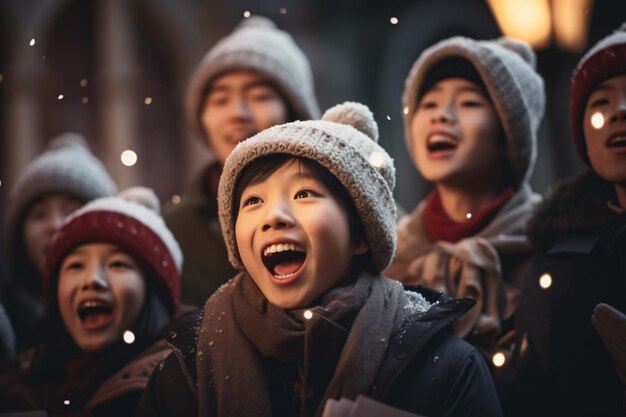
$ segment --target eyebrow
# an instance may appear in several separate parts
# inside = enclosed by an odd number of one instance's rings
[[[604,82],[601,84],[593,90],[592,94],[598,91],[609,91],[614,89],[615,87],[610,84],[606,82]]]
[[[244,84],[243,89],[246,91],[258,87],[265,87],[269,88],[274,89],[274,87],[270,82],[265,80],[255,81],[248,83]],[[227,92],[233,89],[230,85],[218,84],[209,88],[207,94],[218,92]]]

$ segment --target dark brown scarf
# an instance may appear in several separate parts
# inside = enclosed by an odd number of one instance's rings
[[[199,416],[221,416],[246,415],[269,416],[273,415],[269,382],[263,366],[263,357],[294,364],[301,369],[303,390],[313,391],[313,395],[303,399],[300,416],[321,415],[327,399],[352,398],[369,390],[383,359],[392,330],[400,325],[408,300],[402,287],[398,282],[364,273],[351,285],[333,289],[324,295],[316,306],[308,309],[313,315],[309,320],[303,315],[307,309],[286,311],[270,304],[248,275],[241,273],[215,293],[206,303],[198,341],[197,358]],[[331,372],[324,379],[323,370],[331,368]]]

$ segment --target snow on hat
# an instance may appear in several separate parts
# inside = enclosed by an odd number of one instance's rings
[[[177,312],[180,298],[181,274],[183,256],[178,243],[160,215],[158,199],[152,190],[144,187],[133,187],[122,192],[116,197],[101,198],[93,201],[68,216],[58,233],[48,256],[44,274],[44,288],[47,292],[51,284],[56,281],[62,261],[76,247],[90,243],[110,243],[118,246],[135,258],[138,263],[148,269],[147,276],[155,280],[159,293],[167,296],[166,305],[171,315]]]
[[[610,78],[621,75],[626,75],[626,22],[620,28],[597,43],[584,55],[575,69],[571,81],[570,104],[570,124],[575,147],[579,156],[586,164],[590,165],[583,133],[583,118],[587,100],[595,88],[602,82]]]
[[[296,118],[302,120],[318,118],[320,112],[314,92],[314,86],[312,72],[308,59],[287,32],[278,29],[270,19],[260,16],[253,16],[241,21],[231,34],[220,40],[204,57],[193,74],[187,91],[186,102],[186,113],[194,134],[206,144],[205,134],[200,123],[199,113],[207,86],[215,78],[227,72],[239,70],[252,70],[262,74],[279,89],[286,99]]]
[[[39,156],[28,165],[12,187],[9,197],[5,221],[5,245],[7,253],[7,259],[13,269],[18,252],[24,249],[16,247],[27,211],[39,198],[52,193],[66,193],[86,202],[96,198],[115,195],[117,188],[102,163],[90,152],[84,137],[79,134],[68,132],[52,139],[46,151]]]
[[[395,169],[393,161],[383,148],[378,145],[378,127],[369,108],[359,103],[346,102],[331,108],[323,115],[322,120],[299,121],[271,127],[238,144],[226,161],[218,192],[219,216],[231,264],[236,268],[243,269],[242,263],[237,249],[232,201],[235,187],[240,175],[251,162],[265,155],[281,153],[307,158],[315,161],[330,171],[346,189],[354,202],[364,228],[372,259],[372,264],[376,271],[381,271],[389,264],[395,251],[396,238],[395,217],[396,208],[392,193],[395,185]]]
[[[527,181],[532,173],[537,152],[536,138],[539,125],[544,113],[545,97],[543,78],[536,72],[536,58],[532,49],[525,43],[504,37],[494,40],[476,40],[464,37],[453,37],[436,44],[423,51],[414,64],[406,80],[403,98],[403,107],[408,110],[404,118],[405,139],[408,147],[412,147],[410,123],[417,108],[419,96],[422,91],[422,85],[428,74],[440,64],[454,57],[464,58],[474,66],[480,76],[498,115],[506,137],[507,156],[515,187]]]

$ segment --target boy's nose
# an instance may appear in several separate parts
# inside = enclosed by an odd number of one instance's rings
[[[233,106],[232,110],[233,114],[233,117],[243,119],[249,119],[251,114],[247,100],[245,97],[240,97],[233,101]]]
[[[610,115],[609,120],[612,124],[613,123],[620,121],[626,121],[626,99],[622,99],[619,103],[612,114]]]
[[[85,278],[82,283],[81,288],[84,290],[92,289],[93,290],[100,291],[108,289],[108,283],[105,272],[101,267],[97,267],[99,268],[94,268],[85,275]]]
[[[265,220],[262,227],[262,230],[265,231],[272,229],[282,229],[291,227],[293,224],[293,219],[289,210],[285,203],[278,203],[268,208]]]
[[[454,116],[452,111],[449,105],[445,105],[447,106],[441,106],[435,114],[434,114],[432,119],[432,123],[450,123],[454,120]]]

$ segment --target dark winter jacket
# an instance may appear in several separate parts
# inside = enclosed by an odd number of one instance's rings
[[[618,377],[615,366],[591,322],[592,311],[599,302],[607,303],[622,311],[626,311],[626,215],[617,213],[609,208],[608,201],[615,199],[613,186],[592,173],[587,173],[556,188],[538,210],[529,225],[529,236],[540,251],[531,261],[524,285],[516,323],[519,339],[514,373],[510,377],[509,389],[504,392],[503,406],[509,415],[560,416],[611,416],[624,415],[624,386]],[[548,278],[548,273],[552,285],[544,289],[538,284],[541,277]]]
[[[182,271],[181,302],[201,306],[210,295],[225,282],[236,274],[229,262],[225,244],[222,236],[217,213],[217,197],[209,197],[205,190],[206,176],[210,167],[193,181],[186,193],[182,197],[180,203],[171,207],[165,211],[164,220],[180,245],[185,258]]]
[[[59,397],[58,406],[53,410],[48,410],[48,415],[96,416],[113,416],[117,417],[134,416],[138,402],[151,374],[155,368],[172,350],[161,340],[153,344],[103,382],[89,398],[85,407],[73,407],[71,403],[67,405],[63,403],[64,399]],[[27,352],[11,362],[7,362],[0,367],[0,412],[11,411],[41,410],[43,406],[38,387],[28,383],[24,376],[29,372],[29,368],[32,362],[32,352]]]
[[[449,325],[473,306],[472,300],[453,300],[437,292],[421,287],[412,287],[430,302],[435,303],[421,318],[405,331],[392,337],[377,377],[367,396],[405,410],[431,417],[440,416],[501,416],[500,407],[488,369],[482,357],[478,351],[449,332]],[[198,411],[196,363],[198,324],[201,320],[201,311],[186,315],[169,326],[167,339],[174,351],[154,373],[143,396],[138,412],[138,416],[196,416]]]

